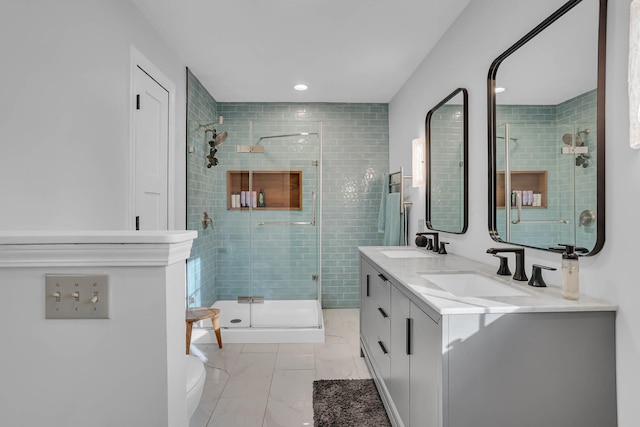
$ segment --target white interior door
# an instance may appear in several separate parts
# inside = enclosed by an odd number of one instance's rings
[[[136,109],[134,113],[134,156],[135,204],[136,229],[143,230],[168,230],[168,160],[169,138],[169,92],[139,67],[135,67],[134,88],[136,99]]]

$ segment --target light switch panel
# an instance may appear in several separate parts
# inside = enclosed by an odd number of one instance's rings
[[[59,319],[63,318],[78,319],[86,319],[90,318],[103,319],[109,318],[109,275],[69,275],[47,274],[45,278],[45,317],[49,319]]]

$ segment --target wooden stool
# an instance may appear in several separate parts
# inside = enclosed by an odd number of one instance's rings
[[[222,343],[219,320],[220,309],[201,307],[194,307],[186,310],[186,354],[190,354],[190,346],[193,323],[205,319],[210,318],[212,322],[219,348],[222,348]]]

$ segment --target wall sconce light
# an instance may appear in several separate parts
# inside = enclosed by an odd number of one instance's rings
[[[426,169],[425,160],[426,142],[425,138],[417,138],[412,140],[412,187],[425,187],[426,183]]]

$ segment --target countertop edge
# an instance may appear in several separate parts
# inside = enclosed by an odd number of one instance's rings
[[[421,294],[411,288],[408,278],[419,273],[457,271],[472,271],[487,275],[495,274],[494,267],[455,254],[439,255],[430,254],[430,258],[390,258],[382,254],[382,250],[424,250],[416,247],[408,247],[362,246],[357,248],[361,256],[381,270],[402,287],[401,291],[407,296],[418,301],[422,305],[426,304],[431,310],[440,315],[463,314],[492,314],[558,312],[617,312],[618,306],[604,300],[582,295],[578,301],[567,300],[561,297],[559,288],[552,286],[542,289],[527,287],[526,282],[509,284],[520,288],[528,294],[527,303],[520,305],[514,304],[513,300],[520,297],[500,298],[474,298],[472,306],[469,298],[456,297],[451,293],[451,298],[447,298],[447,304],[459,304],[459,306],[446,306],[437,302],[438,298]],[[437,268],[430,270],[425,260]],[[482,301],[487,306],[478,306],[478,301]],[[459,264],[461,268],[450,268],[455,264]],[[427,286],[432,286],[428,281],[424,280]]]

